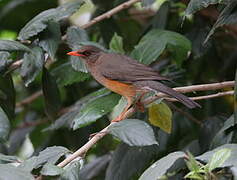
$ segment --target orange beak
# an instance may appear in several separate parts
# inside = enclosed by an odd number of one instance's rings
[[[67,54],[67,55],[76,56],[82,56],[80,57],[86,56],[77,52],[79,51],[72,51],[68,53]]]

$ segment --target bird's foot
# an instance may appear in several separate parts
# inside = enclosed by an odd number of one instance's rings
[[[145,108],[142,102],[140,100],[136,102],[136,108],[141,112],[145,112]]]

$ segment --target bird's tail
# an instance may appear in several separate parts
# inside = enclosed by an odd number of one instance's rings
[[[202,107],[199,104],[190,99],[186,96],[174,90],[173,89],[166,86],[159,82],[155,81],[138,81],[134,84],[139,87],[146,88],[146,87],[152,90],[159,92],[161,92],[170,96],[177,99],[178,100],[186,106],[191,109],[197,107]]]

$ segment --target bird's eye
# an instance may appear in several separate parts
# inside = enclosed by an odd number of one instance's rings
[[[82,53],[86,56],[90,56],[92,54],[90,52],[86,51]]]

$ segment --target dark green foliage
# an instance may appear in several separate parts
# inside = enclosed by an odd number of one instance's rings
[[[192,179],[237,179],[237,173],[237,123],[237,82],[233,87],[225,88],[219,91],[234,91],[233,95],[197,101],[203,107],[190,110],[178,103],[171,104],[166,102],[172,112],[172,126],[170,135],[153,125],[160,124],[154,122],[150,123],[148,111],[149,105],[145,108],[145,112],[136,112],[126,120],[112,124],[107,130],[107,135],[86,152],[64,167],[56,166],[65,158],[88,142],[91,134],[99,132],[121,113],[126,104],[126,99],[104,88],[93,79],[87,69],[82,59],[74,56],[67,56],[68,52],[77,50],[84,45],[94,45],[102,49],[106,52],[128,55],[134,59],[153,68],[161,74],[171,78],[171,82],[163,82],[171,87],[184,86],[216,82],[237,80],[237,55],[236,50],[237,44],[236,35],[237,0],[210,0],[168,1],[142,0],[140,4],[125,8],[113,15],[102,20],[87,28],[77,24],[81,19],[86,20],[88,13],[93,18],[112,9],[127,0],[92,0],[95,9],[88,10],[91,6],[87,1],[75,0],[60,4],[56,1],[36,0],[0,0],[0,19],[1,23],[0,32],[0,179],[29,180],[43,174],[43,179],[78,180],[123,180]],[[219,89],[189,93],[187,96],[201,96],[218,93]],[[160,118],[153,117],[153,122]],[[70,17],[76,12],[76,16]],[[156,112],[151,114],[158,116]],[[163,100],[159,99],[158,104]]]

